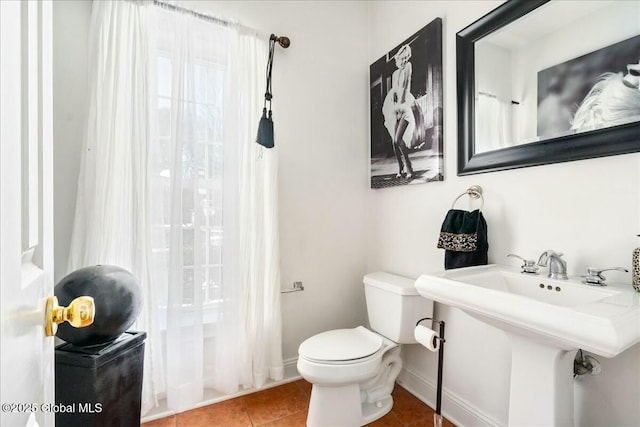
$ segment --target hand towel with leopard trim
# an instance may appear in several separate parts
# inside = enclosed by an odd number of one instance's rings
[[[445,270],[471,266],[484,265],[488,264],[488,253],[487,224],[480,210],[475,210],[471,212],[457,209],[451,209],[448,212],[442,225],[437,247],[445,250]]]

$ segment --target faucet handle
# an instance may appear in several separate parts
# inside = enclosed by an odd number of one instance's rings
[[[616,270],[614,271],[628,272],[628,270],[622,267],[615,267],[600,269],[589,267],[586,274],[581,276],[584,280],[581,282],[586,284],[593,285],[606,286],[605,282],[606,278],[602,274],[603,272]]]
[[[539,267],[537,266],[535,261],[526,259],[516,254],[508,254],[507,257],[514,257],[519,259],[523,261],[523,263],[521,266],[521,271],[522,273],[531,274],[538,274]]]

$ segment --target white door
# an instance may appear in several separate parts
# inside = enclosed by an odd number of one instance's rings
[[[54,368],[53,337],[44,337],[44,305],[46,297],[53,294],[53,214],[52,125],[51,20],[52,8],[50,1],[0,1],[0,316],[1,402],[0,425],[12,427],[34,425],[33,412],[40,427],[54,425],[54,414],[46,404],[54,404]]]

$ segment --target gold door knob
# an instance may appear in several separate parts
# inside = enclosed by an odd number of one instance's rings
[[[56,334],[58,325],[65,321],[69,322],[74,328],[81,328],[89,326],[94,322],[95,312],[95,308],[94,299],[89,296],[81,296],[76,298],[66,307],[59,306],[57,297],[52,296],[47,299],[45,311],[45,332],[46,336],[52,336]]]

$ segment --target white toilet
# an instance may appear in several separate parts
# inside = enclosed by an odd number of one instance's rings
[[[399,344],[415,344],[414,329],[418,319],[432,316],[433,302],[420,296],[415,288],[413,280],[383,272],[369,273],[363,278],[370,329],[361,326],[351,329],[341,329],[324,332],[307,339],[300,345],[297,367],[301,376],[313,385],[307,421],[307,427],[356,427],[372,422],[388,413],[393,405],[391,393],[402,365]]]

